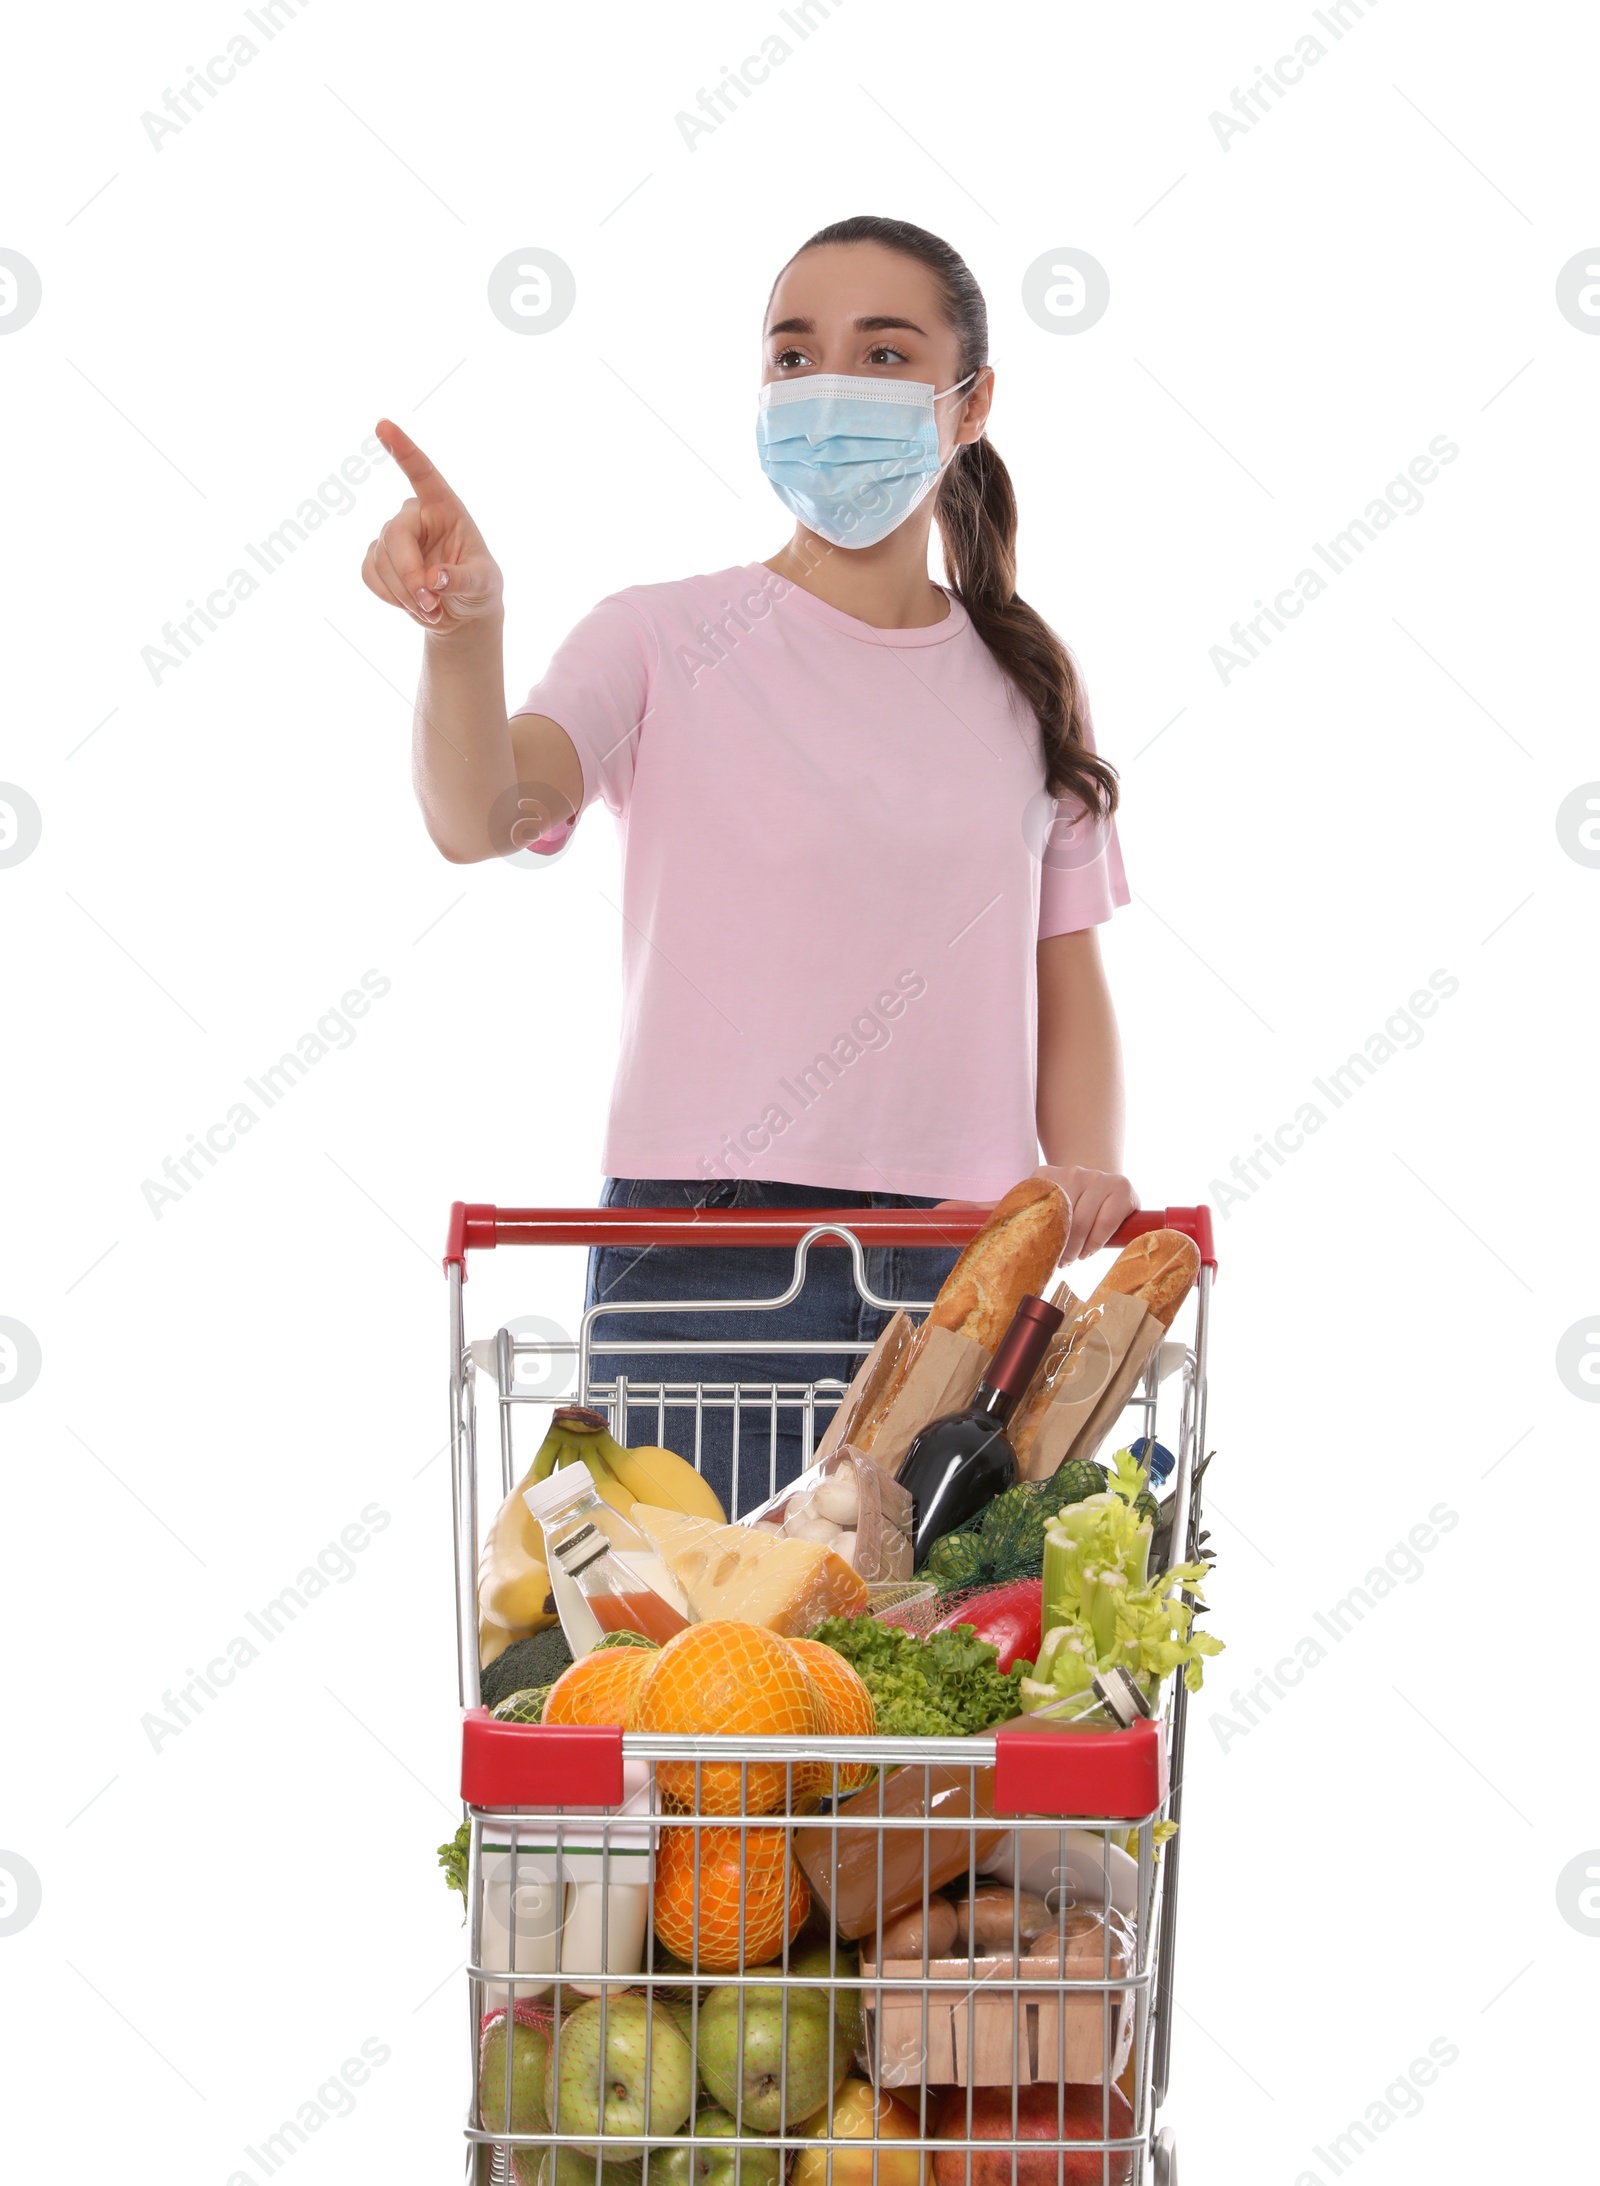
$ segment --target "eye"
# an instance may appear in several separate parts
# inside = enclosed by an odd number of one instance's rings
[[[803,352],[791,346],[780,350],[773,359],[774,367],[779,370],[787,370],[806,365],[811,361]]]
[[[908,361],[907,354],[887,343],[876,344],[868,354],[867,362],[876,365],[891,366]]]

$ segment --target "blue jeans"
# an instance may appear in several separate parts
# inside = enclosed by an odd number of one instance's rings
[[[706,1313],[695,1302],[779,1296],[790,1286],[794,1262],[790,1248],[704,1247],[600,1247],[590,1252],[585,1304],[682,1303],[688,1312],[604,1315],[592,1326],[593,1341],[638,1344],[638,1351],[591,1358],[590,1381],[609,1384],[620,1370],[631,1383],[808,1383],[829,1379],[849,1384],[861,1354],[785,1354],[783,1344],[808,1341],[874,1342],[889,1317],[858,1294],[848,1251],[818,1243],[810,1249],[801,1293],[781,1311]],[[729,1389],[709,1391],[726,1401],[703,1406],[697,1421],[690,1390],[679,1389],[662,1416],[654,1399],[629,1402],[627,1420],[613,1419],[613,1431],[626,1443],[660,1442],[698,1465],[731,1517],[750,1510],[799,1473],[805,1454],[804,1415],[795,1386],[774,1400],[765,1392],[741,1400],[735,1412]],[[601,1204],[622,1207],[796,1208],[860,1205],[883,1209],[933,1206],[934,1199],[750,1180],[709,1181],[608,1179]],[[954,1249],[869,1247],[864,1252],[867,1284],[880,1298],[933,1300],[958,1255]],[[695,1356],[652,1353],[653,1340],[773,1340],[773,1352]],[[813,1432],[818,1440],[838,1400],[818,1397]]]

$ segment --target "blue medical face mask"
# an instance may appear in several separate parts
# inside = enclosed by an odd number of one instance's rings
[[[851,549],[873,546],[900,525],[934,488],[941,474],[935,404],[977,379],[976,371],[946,390],[938,391],[930,384],[862,375],[815,375],[763,385],[758,401],[757,442],[762,469],[781,501],[796,518],[832,545]]]

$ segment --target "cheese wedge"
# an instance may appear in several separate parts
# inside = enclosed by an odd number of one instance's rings
[[[681,1589],[694,1622],[728,1619],[747,1622],[783,1636],[804,1635],[831,1614],[860,1614],[870,1602],[867,1585],[838,1554],[823,1544],[777,1536],[766,1529],[732,1524],[719,1526],[707,1519],[636,1502],[628,1517],[648,1536]]]

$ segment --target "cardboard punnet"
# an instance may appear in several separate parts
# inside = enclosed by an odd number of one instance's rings
[[[952,2085],[999,2086],[1065,2082],[1092,2085],[1115,2079],[1126,2063],[1134,2032],[1131,1992],[1111,1992],[1109,2016],[1101,1992],[1061,1988],[1056,1957],[1039,1965],[1040,1988],[983,1990],[984,1981],[1025,1977],[1033,1968],[1027,1958],[889,1958],[877,1969],[870,1941],[861,1946],[860,1967],[864,1978],[964,1981],[962,1988],[863,1990],[867,2051],[879,2086]],[[1069,1948],[1065,1973],[1068,1981],[1102,1978],[1103,1952],[1098,1939],[1080,1949]],[[1126,1955],[1119,1951],[1111,1955],[1111,1978],[1127,1973]]]

